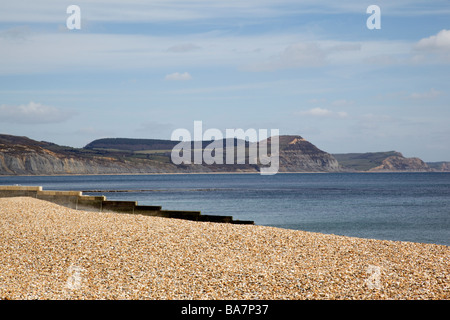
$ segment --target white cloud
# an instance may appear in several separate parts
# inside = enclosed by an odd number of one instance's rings
[[[42,124],[63,122],[73,116],[73,112],[50,106],[43,105],[43,104],[32,102],[27,103],[29,104],[15,106],[7,105],[0,105],[0,122],[16,123],[21,124]]]
[[[420,50],[439,51],[443,51],[450,52],[450,30],[445,30],[445,29],[440,31],[437,35],[429,36],[431,37],[421,39],[415,46],[416,49]]]
[[[328,109],[317,107],[306,111],[302,111],[298,112],[299,115],[304,116],[320,117],[329,118],[345,118],[349,115],[345,112],[340,112],[332,111]]]
[[[415,55],[412,59],[413,62],[420,63],[429,61],[430,62],[450,62],[450,30],[443,29],[438,33],[427,38],[424,38],[414,45],[414,49],[420,54]]]
[[[191,80],[192,78],[192,76],[187,72],[182,73],[174,72],[176,73],[169,74],[165,76],[165,80],[178,81],[182,81]]]
[[[328,66],[350,66],[344,72],[358,72],[356,65],[374,64],[383,65],[407,63],[413,54],[417,54],[416,61],[422,55],[426,56],[431,53],[423,48],[432,46],[429,42],[440,48],[441,55],[446,53],[450,62],[450,54],[443,49],[447,33],[439,33],[434,41],[432,36],[416,46],[423,49],[410,50],[415,43],[404,41],[357,41],[319,40],[315,37],[293,33],[244,34],[236,36],[229,33],[217,31],[194,34],[173,35],[94,33],[58,32],[36,32],[25,27],[19,27],[0,31],[0,70],[0,74],[27,74],[47,72],[59,72],[69,70],[73,72],[111,70],[137,70],[168,67],[176,70],[180,68],[211,67],[215,66],[237,68],[244,71],[267,71]]]

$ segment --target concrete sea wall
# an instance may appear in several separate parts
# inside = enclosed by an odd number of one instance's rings
[[[185,211],[163,210],[161,206],[144,206],[138,205],[137,201],[113,201],[107,200],[105,196],[95,196],[83,195],[81,191],[46,191],[40,186],[0,186],[0,198],[9,197],[31,197],[47,201],[66,207],[73,209],[95,212],[111,212],[152,216],[183,219],[187,220],[224,223],[245,224],[254,224],[253,221],[234,220],[232,216],[202,215],[200,211]]]

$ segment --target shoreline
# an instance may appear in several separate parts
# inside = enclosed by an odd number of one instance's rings
[[[295,300],[314,299],[337,300],[395,300],[414,299],[435,300],[450,299],[450,272],[448,268],[450,248],[444,245],[356,238],[254,225],[237,225],[110,213],[96,213],[73,210],[44,201],[31,198],[2,198],[0,202],[0,229],[3,235],[0,239],[0,299],[92,299],[211,300]]]
[[[153,184],[146,184],[146,183],[137,185],[133,183],[134,178],[114,178],[116,175],[104,175],[111,178],[105,178],[106,180],[99,179],[101,180],[93,180],[88,176],[84,179],[71,178],[51,179],[55,176],[46,176],[49,178],[48,182],[56,184],[50,189],[45,191],[53,191],[61,189],[68,191],[58,187],[58,185],[67,181],[66,187],[73,182],[76,182],[76,187],[68,190],[75,190],[86,194],[89,196],[103,196],[111,197],[112,201],[133,202],[137,199],[145,204],[153,205],[157,205],[160,200],[146,201],[156,195],[155,194],[167,192],[171,193],[176,192],[183,198],[191,198],[190,194],[194,191],[201,191],[201,197],[208,197],[211,192],[219,191],[221,196],[223,194],[222,190],[226,190],[228,189],[234,192],[239,189],[233,189],[232,187],[214,188],[212,187],[208,188],[202,187],[201,183],[198,187],[195,183],[193,187],[174,187],[172,181],[179,182],[190,181],[188,174],[183,178],[177,179],[179,178],[168,179],[162,178],[167,174],[163,174],[158,178],[153,179],[144,177],[136,180],[141,181],[157,181],[167,183],[162,186],[157,183],[154,188],[152,188]],[[325,228],[320,229],[316,228],[309,228],[315,230],[328,232],[330,233],[334,231],[338,235],[361,236],[366,238],[377,237],[371,239],[390,240],[405,241],[405,240],[418,243],[430,243],[444,245],[448,246],[447,229],[445,229],[445,213],[443,217],[441,213],[442,221],[439,225],[435,224],[442,232],[437,236],[438,233],[432,233],[429,231],[419,231],[423,233],[422,236],[419,232],[417,237],[415,233],[411,232],[405,236],[398,236],[392,232],[386,236],[384,234],[380,236],[378,230],[366,232],[348,232],[348,230],[341,231],[343,228]],[[187,211],[206,212],[203,216],[211,216],[215,218],[222,215],[226,215],[230,216],[236,214],[236,210],[232,211],[229,210],[224,213],[216,209],[211,210],[211,205],[205,207],[201,207],[196,203],[197,207],[191,205]],[[255,221],[259,219],[256,211],[256,215],[241,215],[241,219],[248,220],[254,220],[255,224],[263,223],[263,225],[274,226],[280,225],[286,229],[293,230],[303,229],[300,224],[289,224],[279,225],[277,221],[272,218],[271,223],[264,223],[264,221]],[[29,185],[34,185],[34,179],[30,178],[22,185],[21,179],[16,179],[10,182],[10,186],[22,187],[25,188]],[[103,183],[96,183],[89,186],[93,189],[86,189],[83,181],[91,181],[91,180],[96,182],[101,181],[116,182],[116,184],[111,184],[111,189],[106,188],[100,189],[106,185]],[[447,181],[447,175],[440,176],[433,172],[431,176],[429,174],[427,179],[439,178],[443,180],[445,184]],[[337,179],[341,179],[345,176],[338,174],[322,178],[334,180],[333,176]],[[348,179],[360,179],[371,178],[367,175],[363,175],[359,177],[350,177],[353,175],[348,175]],[[289,179],[296,181],[303,178],[297,177],[295,175],[304,173],[293,173]],[[187,210],[179,205],[171,208],[181,212],[186,211]],[[251,181],[258,181],[258,179],[249,179],[242,177],[244,182]],[[245,205],[237,206],[237,210],[245,210]],[[440,203],[442,208],[445,212],[445,209],[442,205],[447,202],[443,199]],[[240,174],[243,173],[233,173],[228,179],[232,179],[234,181],[233,175]],[[193,178],[193,181],[203,181],[203,179],[197,178]],[[399,174],[396,179],[400,180],[408,176],[401,177]],[[417,179],[425,178],[428,176],[425,175],[417,177]],[[0,189],[3,187],[1,177],[0,179]],[[35,178],[41,182],[48,180],[46,180]],[[409,178],[416,179],[413,175],[410,175]],[[159,174],[150,174],[149,177],[154,176]],[[142,176],[140,175],[130,175],[130,177],[136,176]],[[143,193],[148,193],[148,195],[142,196]],[[136,195],[127,195],[132,193],[136,193]],[[235,181],[240,181],[237,176]],[[312,181],[315,181],[315,178],[311,177]],[[9,181],[3,181],[5,185]],[[74,207],[78,204],[76,204],[68,207]],[[101,208],[101,204],[95,204],[98,206]],[[220,179],[218,174],[216,179]],[[428,223],[424,219],[423,223]],[[336,206],[340,207],[339,202]],[[223,175],[227,173],[222,173],[219,175]],[[209,181],[210,178],[204,178]],[[150,186],[150,189],[144,188]],[[20,192],[15,195],[21,195]],[[60,204],[63,202],[54,202]],[[424,207],[423,209],[427,210],[429,209]],[[159,200],[161,197],[156,196]],[[353,173],[357,175],[361,173]],[[320,176],[316,176],[318,180]],[[386,175],[385,178],[390,179]],[[278,177],[283,181],[282,177]],[[12,185],[17,182],[19,184]],[[207,173],[210,175],[214,173]],[[336,187],[332,185],[333,189]],[[43,196],[42,199],[46,200]],[[82,178],[85,175],[81,175]],[[429,232],[426,235],[425,232]],[[163,200],[166,198],[162,197]],[[128,210],[134,210],[132,209],[127,209]],[[127,175],[122,175],[126,177]]]
[[[50,175],[46,174],[40,175],[35,175],[31,174],[27,175],[0,175],[0,180],[2,176],[3,177],[55,177],[62,176],[60,177],[75,176],[123,176],[150,175],[148,176],[157,175],[212,175],[235,174],[239,175],[244,174],[252,174],[261,175],[260,172],[203,172],[173,173],[169,172],[167,173],[117,173],[95,174],[54,174]],[[310,172],[278,172],[274,175],[281,174],[358,174],[365,173],[369,174],[402,173],[418,173],[416,174],[425,173],[439,173],[450,174],[450,172],[444,171],[350,171],[328,172],[317,172],[314,171]]]
[[[138,201],[126,200],[108,200],[104,194],[113,193],[128,193],[165,192],[165,189],[160,190],[156,189],[151,190],[147,189],[135,190],[87,190],[69,191],[43,190],[42,186],[4,186],[0,185],[0,198],[28,197],[51,202],[57,205],[61,205],[67,208],[79,211],[100,212],[104,212],[102,208],[106,208],[112,212],[123,214],[132,214],[182,219],[201,222],[207,221],[212,222],[259,225],[253,221],[247,220],[234,220],[233,216],[221,215],[202,215],[201,211],[171,210],[162,210],[162,206],[153,206],[139,205]],[[325,234],[373,240],[392,241],[408,242],[422,244],[432,244],[448,246],[447,244],[434,242],[424,242],[409,240],[398,240],[381,238],[363,237],[356,236],[322,232],[321,234]],[[283,227],[278,227],[275,225],[265,224],[260,226],[272,227],[287,230],[298,230],[308,232],[315,232],[302,229]],[[88,193],[91,195],[85,195],[82,193]],[[208,188],[203,190],[212,190]]]

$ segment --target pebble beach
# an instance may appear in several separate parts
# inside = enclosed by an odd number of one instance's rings
[[[450,296],[450,247],[442,245],[365,239],[254,225],[242,225],[191,221],[129,214],[84,212],[70,209],[37,199],[20,197],[0,199],[0,300],[53,299],[90,299],[176,300],[255,299],[271,300],[280,299],[375,300],[395,299],[449,300]]]

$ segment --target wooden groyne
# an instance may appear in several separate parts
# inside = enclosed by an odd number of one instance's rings
[[[254,224],[254,221],[240,220],[234,220],[232,216],[208,215],[202,215],[200,211],[163,210],[161,206],[156,206],[138,205],[138,201],[123,201],[107,200],[105,196],[95,196],[83,195],[83,191],[46,191],[40,186],[0,186],[0,198],[13,197],[30,197],[51,202],[69,208],[79,210],[95,212],[111,212],[143,215],[182,219],[196,221],[225,223],[242,224]]]

